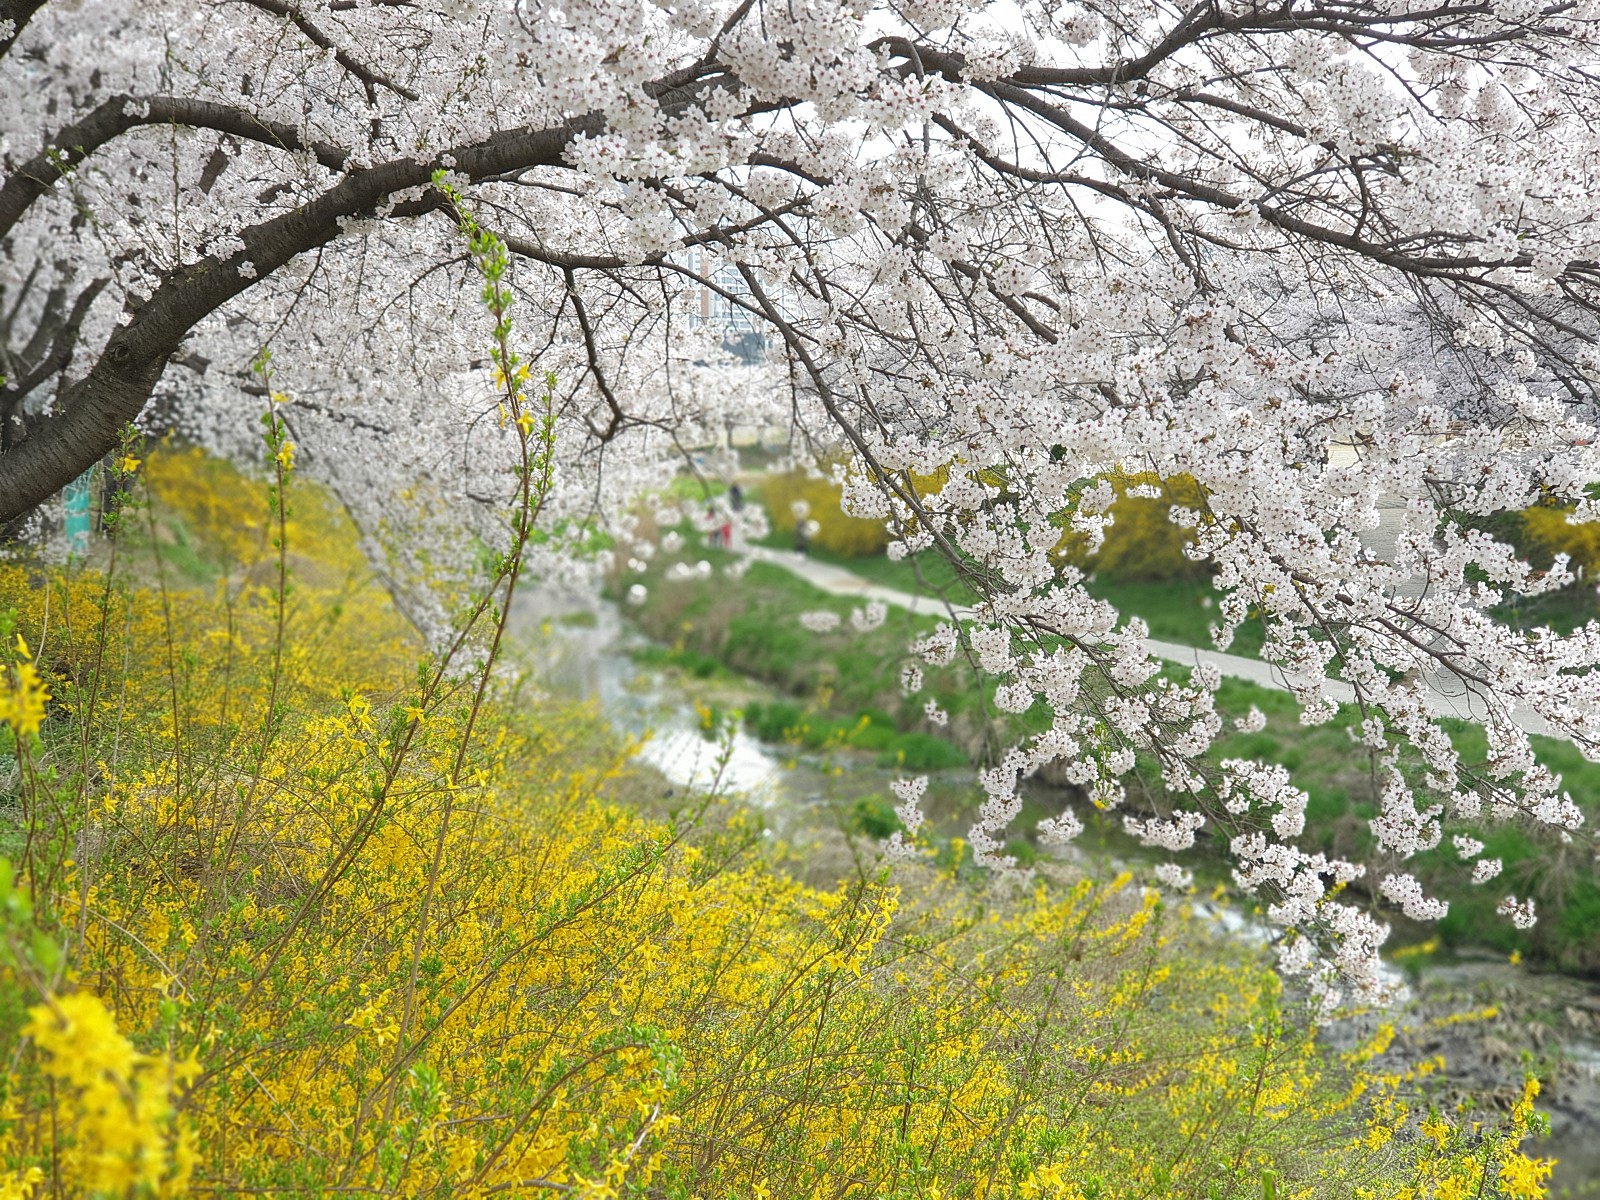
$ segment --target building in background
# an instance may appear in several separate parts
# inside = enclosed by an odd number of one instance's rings
[[[750,309],[755,305],[744,280],[734,266],[723,263],[709,273],[709,286],[701,285],[698,309],[693,315],[696,324],[710,326],[722,332],[722,349],[744,366],[753,368],[766,360],[766,339],[761,320]],[[702,275],[706,274],[706,260],[702,254],[699,265]]]

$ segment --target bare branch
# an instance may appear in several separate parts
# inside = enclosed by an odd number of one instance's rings
[[[376,89],[380,86],[405,98],[414,101],[420,98],[418,93],[358,61],[343,49],[336,46],[332,39],[307,17],[299,4],[283,0],[244,0],[251,6],[288,20],[319,48],[333,52],[335,61],[363,84],[370,104],[377,102]]]

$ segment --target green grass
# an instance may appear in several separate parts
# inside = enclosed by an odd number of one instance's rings
[[[695,502],[704,501],[722,495],[728,491],[730,485],[726,482],[709,476],[699,478],[691,474],[681,473],[673,476],[667,487],[661,490],[660,496],[664,499]]]
[[[167,568],[175,570],[179,583],[209,585],[227,572],[228,567],[194,539],[188,528],[176,514],[161,510],[154,519],[154,540],[151,535],[151,525],[142,520],[127,520],[123,535],[123,548],[137,552],[127,557],[149,561],[153,544],[159,544],[162,561]]]
[[[1135,616],[1143,618],[1149,627],[1149,636],[1155,639],[1206,648],[1214,647],[1209,627],[1218,620],[1217,603],[1219,595],[1202,575],[1157,582],[1118,582],[1099,577],[1091,580],[1087,588],[1093,595],[1114,605],[1124,617]],[[1237,629],[1227,653],[1258,658],[1265,638],[1265,628],[1259,617],[1251,617]]]
[[[1446,834],[1440,846],[1399,866],[1450,900],[1450,914],[1433,929],[1449,947],[1483,946],[1535,956],[1556,967],[1581,973],[1600,972],[1600,889],[1588,848],[1562,845],[1542,831],[1536,832],[1518,823],[1506,823],[1478,833],[1486,846],[1483,857],[1503,859],[1504,874],[1490,884],[1473,887]],[[1377,812],[1373,770],[1365,751],[1352,742],[1349,731],[1361,719],[1354,707],[1346,706],[1327,725],[1301,726],[1293,696],[1238,680],[1224,680],[1217,695],[1218,710],[1240,714],[1255,704],[1267,718],[1266,728],[1256,733],[1228,733],[1214,742],[1210,758],[1248,757],[1286,766],[1309,797],[1302,847],[1360,861],[1373,861],[1376,847],[1367,822]],[[1591,822],[1600,817],[1600,764],[1588,762],[1567,742],[1537,737],[1532,741],[1538,760],[1557,773]],[[1531,932],[1520,933],[1493,911],[1506,893],[1537,896],[1543,918]],[[1481,762],[1487,749],[1483,727],[1467,722],[1441,722],[1467,764]],[[1223,852],[1225,841],[1215,829],[1213,849]]]
[[[631,650],[630,657],[638,664],[651,667],[677,669],[697,679],[708,679],[727,676],[731,674],[716,658],[685,646],[667,647],[652,643]]]
[[[1512,598],[1492,611],[1494,616],[1514,629],[1529,629],[1548,626],[1560,633],[1569,633],[1590,621],[1600,619],[1600,600],[1591,579],[1540,596]]]
[[[847,617],[860,602],[825,592],[781,567],[756,562],[736,584],[719,572],[709,580],[667,582],[664,563],[654,564],[644,578],[650,597],[643,607],[629,609],[630,616],[661,645],[636,652],[636,658],[706,679],[721,670],[758,678],[797,698],[792,710],[778,708],[767,718],[746,714],[756,734],[774,742],[797,740],[784,732],[805,724],[798,741],[810,749],[833,743],[876,752],[884,764],[922,770],[964,765],[971,761],[965,747],[982,741],[971,732],[986,723],[986,696],[961,670],[927,671],[925,692],[913,698],[901,694],[900,670],[913,661],[908,643],[933,628],[935,620],[892,608],[883,626],[863,634],[850,629]],[[800,614],[820,610],[836,611],[842,619],[839,630],[818,635],[800,625]],[[952,727],[943,736],[928,729],[922,705],[931,697],[952,715]],[[735,556],[703,548],[696,536],[681,528],[688,542],[687,559],[705,558],[720,568]]]
[[[968,755],[950,742],[919,731],[900,731],[892,717],[880,710],[864,710],[853,717],[832,714],[787,701],[749,703],[743,711],[747,727],[763,740],[816,750],[845,746],[876,752],[881,766],[896,766],[911,770],[935,770],[968,765]]]
[[[955,567],[941,554],[925,553],[896,561],[882,555],[857,558],[845,558],[813,550],[811,556],[840,566],[874,583],[911,594],[938,596],[957,606],[968,606],[978,601],[979,595],[966,581],[957,575]]]
[[[1213,646],[1209,626],[1217,620],[1217,594],[1202,573],[1194,576],[1156,582],[1119,582],[1095,576],[1087,585],[1091,594],[1114,605],[1123,617],[1138,616],[1146,621],[1152,638],[1207,648]],[[959,607],[975,603],[980,597],[942,554],[924,553],[897,561],[881,556],[845,558],[814,549],[810,557],[842,567],[874,583],[911,594],[938,596]],[[1259,618],[1252,617],[1238,628],[1228,652],[1258,658],[1266,631]],[[775,545],[784,545],[783,540],[769,539]]]

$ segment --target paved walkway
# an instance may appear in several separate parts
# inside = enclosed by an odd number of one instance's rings
[[[969,607],[950,607],[936,596],[916,595],[874,583],[842,567],[795,552],[756,545],[747,545],[737,548],[749,558],[781,567],[830,594],[858,598],[864,601],[876,600],[920,615],[971,620],[975,613]]]
[[[921,615],[966,620],[975,617],[972,608],[948,605],[934,596],[916,595],[874,583],[840,566],[791,551],[752,545],[741,548],[749,558],[781,567],[830,594],[867,600],[875,600]],[[1152,657],[1187,666],[1210,665],[1224,677],[1242,680],[1274,690],[1288,691],[1276,666],[1263,660],[1147,638],[1143,647]],[[1428,706],[1433,715],[1481,722],[1486,714],[1481,702],[1452,677],[1428,679]],[[1516,721],[1525,731],[1539,736],[1564,738],[1535,713],[1519,710]],[[1328,696],[1341,703],[1354,702],[1355,690],[1350,683],[1329,679],[1325,685]]]

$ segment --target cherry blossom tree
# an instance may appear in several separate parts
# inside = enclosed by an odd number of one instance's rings
[[[1242,885],[1268,893],[1285,966],[1372,987],[1383,925],[1329,893],[1371,867],[1375,892],[1419,920],[1443,913],[1404,866],[1451,831],[1509,819],[1577,837],[1582,813],[1532,754],[1526,728],[1546,729],[1600,755],[1600,631],[1512,633],[1487,612],[1504,598],[1571,583],[1563,561],[1541,575],[1479,529],[1484,518],[1549,497],[1593,519],[1600,98],[1595,0],[1142,0],[1045,2],[766,0],[240,0],[128,5],[0,0],[0,519],[16,520],[111,450],[126,427],[162,405],[219,447],[250,429],[246,363],[267,345],[291,394],[296,436],[394,553],[408,553],[397,480],[466,515],[490,504],[511,454],[471,367],[482,341],[473,283],[435,172],[511,247],[525,353],[558,389],[560,462],[549,511],[574,529],[605,520],[632,554],[624,502],[731,422],[790,422],[806,446],[840,449],[847,507],[890,524],[894,553],[944,552],[986,598],[973,622],[950,622],[917,648],[934,665],[962,655],[996,680],[1002,710],[1048,704],[1051,727],[991,765],[972,844],[998,869],[1021,777],[1053,761],[1101,807],[1118,808],[1140,753],[1155,763],[1165,801],[1128,817],[1130,831],[1177,852],[1209,824],[1229,835]],[[1224,723],[1207,669],[1174,684],[1143,651],[1143,628],[1094,598],[1054,553],[1064,531],[1101,536],[1117,472],[1195,479],[1204,504],[1173,511],[1217,573],[1219,648],[1252,610],[1267,616],[1268,648],[1311,723],[1329,720],[1345,687],[1362,714],[1359,744],[1381,798],[1375,864],[1335,863],[1298,849],[1307,797],[1281,768],[1206,758]],[[701,312],[708,294],[767,332],[766,366],[735,370]],[[1488,758],[1464,762],[1439,724],[1438,680],[1450,680],[1488,731]],[[1367,540],[1387,496],[1405,501],[1392,550]],[[1464,832],[1463,885],[1494,878]],[[1080,819],[1064,810],[1042,832],[1070,840]],[[1531,901],[1507,896],[1507,919],[1532,921]],[[900,795],[913,832],[919,788]]]

